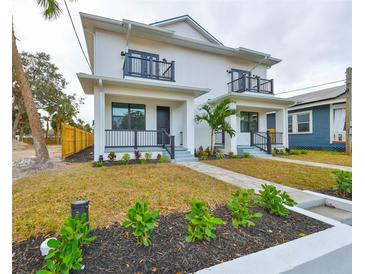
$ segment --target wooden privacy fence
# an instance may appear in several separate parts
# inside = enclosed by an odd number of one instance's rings
[[[61,132],[62,156],[62,160],[66,157],[70,156],[80,151],[93,145],[94,140],[93,139],[93,134],[89,132],[83,130],[69,125],[67,124],[62,124]]]

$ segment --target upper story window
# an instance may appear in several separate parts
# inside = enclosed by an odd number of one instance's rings
[[[241,111],[240,114],[240,132],[248,132],[252,131],[254,132],[258,132],[258,118],[259,114],[256,112],[245,112]]]
[[[145,130],[145,105],[139,104],[116,103],[112,102],[112,129],[121,130],[135,130],[133,129],[141,130]]]
[[[130,50],[125,56],[124,69],[124,76],[129,76],[145,78],[170,81],[174,81],[175,65],[174,61],[168,62],[164,57],[161,61],[158,54],[157,54],[134,50]]]
[[[303,111],[305,112],[292,113],[288,115],[288,132],[290,133],[299,134],[312,133],[312,111]]]

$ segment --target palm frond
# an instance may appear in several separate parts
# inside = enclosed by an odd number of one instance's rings
[[[42,15],[43,15],[45,19],[50,20],[55,19],[61,15],[62,14],[62,10],[59,4],[56,0],[36,0],[38,6],[42,8]]]

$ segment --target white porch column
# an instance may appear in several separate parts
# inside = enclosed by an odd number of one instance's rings
[[[98,161],[99,155],[104,155],[105,147],[105,95],[103,87],[102,82],[103,81],[99,80],[99,87],[95,90],[94,95],[94,161]]]
[[[194,120],[195,116],[194,111],[194,103],[193,99],[187,99],[185,103],[185,120],[183,136],[184,146],[193,154],[194,154],[195,142],[195,127]],[[179,136],[175,136],[175,146],[176,145],[180,144],[176,142],[179,142]]]
[[[288,134],[288,112],[287,108],[283,108],[277,111],[276,112],[276,128],[277,132],[282,132],[283,134],[283,145],[284,147],[288,147],[288,139],[289,141]]]
[[[237,115],[235,114],[227,118],[227,120],[228,122],[235,131],[235,135],[231,138],[226,132],[225,135],[225,147],[224,151],[227,155],[229,152],[233,152],[236,156],[237,152],[237,141],[239,132],[239,128],[237,124]],[[230,106],[231,109],[235,109],[236,111],[236,103],[231,103]]]

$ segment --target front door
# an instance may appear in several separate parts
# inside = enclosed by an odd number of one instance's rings
[[[157,130],[159,130],[158,134],[157,135],[157,142],[158,144],[162,144],[162,132],[160,132],[160,130],[164,130],[168,133],[170,134],[170,108],[168,107],[157,106]],[[165,140],[165,144],[167,141],[168,140]]]

